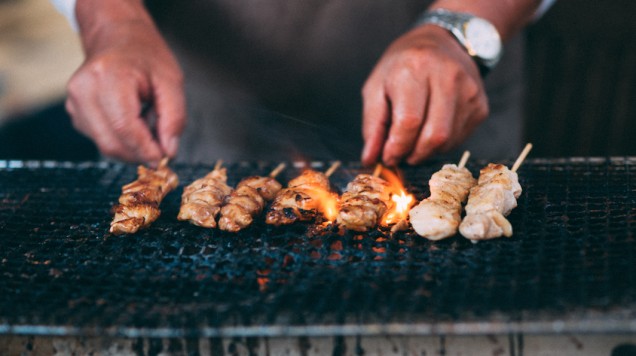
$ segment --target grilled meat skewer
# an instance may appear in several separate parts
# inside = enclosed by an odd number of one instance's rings
[[[381,223],[383,217],[387,211],[394,204],[391,198],[392,191],[388,182],[378,176],[380,171],[376,168],[376,172],[372,175],[366,174],[359,174],[347,185],[346,189],[341,198],[341,203],[336,222],[338,225],[350,230],[364,232],[374,228]]]
[[[220,211],[226,197],[232,192],[232,188],[227,185],[227,172],[225,168],[220,168],[221,162],[219,161],[211,172],[204,177],[197,179],[185,188],[182,195],[182,201],[180,210],[177,219],[184,221],[189,221],[193,224],[201,227],[214,228],[217,226],[216,218]]]
[[[465,202],[471,188],[476,182],[471,173],[464,166],[469,154],[465,151],[459,165],[451,164],[444,165],[442,169],[433,174],[429,182],[431,194],[429,198],[423,200],[409,212],[410,221],[416,233],[430,240],[438,240],[455,235],[461,222],[462,204]]]
[[[168,160],[163,158],[156,170],[147,168],[143,166],[139,166],[137,171],[138,179],[122,187],[122,193],[119,199],[119,204],[114,208],[115,214],[109,231],[114,234],[131,234],[136,232],[140,229],[148,226],[160,216],[159,204],[167,194],[178,186],[179,182],[177,175],[167,166]]]
[[[289,181],[287,188],[280,190],[274,199],[266,215],[266,223],[277,226],[291,224],[297,221],[312,221],[318,214],[322,207],[320,198],[329,197],[336,199],[334,194],[330,192],[329,176],[340,165],[337,161],[327,172],[323,173],[308,169],[304,170],[301,175]]]
[[[511,223],[505,218],[517,205],[517,198],[521,195],[522,189],[518,181],[517,169],[533,145],[528,144],[511,170],[503,165],[490,163],[480,171],[478,185],[471,189],[466,208],[466,215],[459,228],[462,235],[474,242],[481,240],[491,239],[503,236],[510,237],[513,233]]]
[[[256,216],[262,212],[267,202],[271,201],[281,189],[282,185],[274,178],[278,173],[284,169],[285,165],[281,164],[267,177],[254,176],[245,178],[239,182],[235,189],[228,198],[227,202],[221,209],[218,224],[221,230],[233,232],[237,232],[251,224]]]

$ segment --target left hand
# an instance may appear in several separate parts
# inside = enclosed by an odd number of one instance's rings
[[[393,166],[404,160],[411,165],[420,163],[434,153],[446,151],[462,142],[490,113],[482,79],[475,63],[449,32],[434,25],[423,25],[408,32],[393,42],[380,59],[363,87],[363,136],[365,143],[361,161],[369,166],[380,158],[386,165]]]

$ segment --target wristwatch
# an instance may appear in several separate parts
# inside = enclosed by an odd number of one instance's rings
[[[502,44],[500,36],[493,24],[486,20],[468,13],[455,12],[444,9],[435,9],[425,13],[416,21],[416,26],[427,24],[433,24],[443,28],[451,32],[457,40],[478,65],[482,76],[486,74],[495,67],[502,55]]]

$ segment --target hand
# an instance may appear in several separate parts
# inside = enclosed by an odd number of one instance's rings
[[[100,151],[105,155],[128,161],[152,163],[158,161],[164,156],[174,156],[178,148],[178,140],[185,124],[185,104],[182,72],[175,58],[153,24],[147,21],[126,21],[119,23],[107,25],[82,35],[86,51],[86,60],[69,81],[66,107],[71,116],[76,129],[93,139]],[[157,116],[156,129],[157,141],[141,112],[143,103],[151,103]]]
[[[410,31],[396,40],[383,55],[367,80],[362,90],[363,102],[363,136],[365,145],[362,156],[363,163],[372,164],[381,158],[384,163],[390,166],[396,165],[403,160],[410,164],[418,164],[434,153],[447,150],[462,142],[487,115],[489,110],[482,79],[475,63],[448,31],[433,25],[424,25]]]

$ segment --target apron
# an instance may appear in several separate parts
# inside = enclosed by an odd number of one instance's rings
[[[429,4],[424,0],[302,0],[204,0],[178,1],[157,0],[146,3],[173,50],[184,70],[188,111],[188,119],[176,161],[192,163],[214,163],[218,158],[228,161],[359,160],[362,147],[361,126],[362,104],[360,92],[365,80],[384,51],[392,41],[408,30]],[[460,149],[470,149],[475,158],[501,159],[516,156],[521,145],[522,81],[521,41],[516,39],[507,44],[504,56],[497,68],[490,73],[486,81],[492,114]]]

